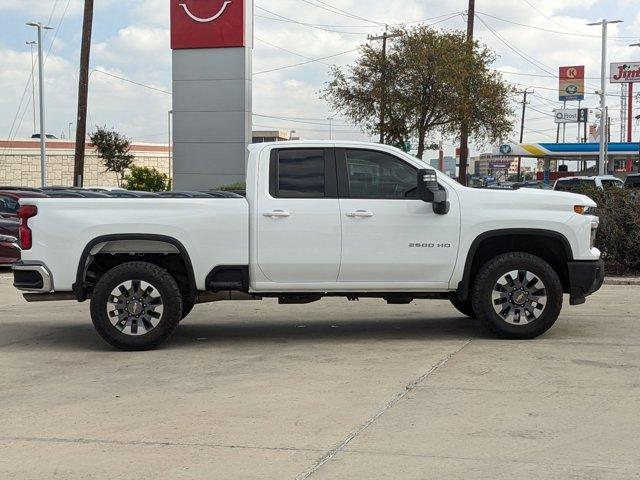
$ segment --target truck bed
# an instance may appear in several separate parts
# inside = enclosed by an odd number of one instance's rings
[[[39,209],[37,215],[29,220],[29,226],[33,232],[33,247],[22,254],[22,261],[36,260],[43,262],[51,272],[55,272],[54,289],[69,291],[75,281],[79,262],[86,245],[99,238],[117,239],[118,234],[138,234],[142,237],[174,237],[190,256],[198,289],[204,289],[206,275],[217,265],[247,265],[249,253],[249,210],[246,198],[116,198],[112,199],[34,198],[22,200],[21,204],[34,205]]]

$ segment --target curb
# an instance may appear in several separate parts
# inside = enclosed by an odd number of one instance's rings
[[[640,286],[640,278],[636,277],[605,277],[604,284],[607,285],[626,286],[631,285],[636,286]]]

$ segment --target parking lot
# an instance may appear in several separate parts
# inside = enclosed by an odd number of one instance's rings
[[[603,479],[640,478],[640,419],[640,315],[636,306],[639,286],[606,286],[582,307],[566,307],[554,330],[534,341],[512,342],[491,339],[443,301],[417,301],[412,304],[388,306],[378,299],[349,303],[337,298],[301,306],[278,306],[275,301],[212,304],[198,307],[163,349],[142,354],[112,351],[95,333],[88,316],[88,305],[69,302],[26,304],[12,288],[8,272],[0,274],[0,479],[159,479],[345,479],[592,478]]]

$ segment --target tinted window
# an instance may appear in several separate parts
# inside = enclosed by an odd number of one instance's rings
[[[625,184],[626,188],[640,188],[640,178],[639,176],[635,176],[633,177],[627,177]]]
[[[325,164],[324,149],[283,149],[278,152],[277,164],[276,191],[271,193],[280,198],[325,198]]]
[[[582,188],[591,187],[595,187],[596,185],[594,180],[576,179],[566,180],[558,181],[556,185],[555,190],[562,191],[574,191],[579,190]]]
[[[621,181],[615,180],[602,180],[602,185],[604,189],[615,187],[620,187],[623,185]]]
[[[0,212],[6,213],[10,213],[14,214],[18,211],[19,206],[18,202],[14,199],[9,197],[0,196]]]
[[[395,199],[417,198],[417,169],[397,158],[384,153],[364,150],[346,150],[346,161],[350,198]]]

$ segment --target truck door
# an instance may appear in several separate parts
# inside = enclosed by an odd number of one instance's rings
[[[403,159],[381,151],[362,149],[336,149],[336,156],[340,204],[342,215],[342,252],[339,282],[449,283],[456,261],[460,230],[460,214],[457,198],[451,198],[450,212],[446,215],[435,215],[431,204],[422,201],[417,198],[417,168]]]
[[[257,214],[257,263],[263,274],[272,282],[288,284],[336,282],[339,268],[341,245],[341,221],[337,196],[335,157],[334,148],[282,148],[272,150],[269,167],[269,191],[259,195]]]

